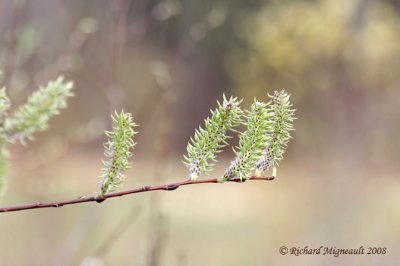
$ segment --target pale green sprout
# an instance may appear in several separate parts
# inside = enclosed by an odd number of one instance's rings
[[[108,140],[104,145],[105,150],[104,154],[106,158],[103,162],[104,166],[100,176],[102,178],[99,196],[102,197],[107,193],[114,191],[121,186],[123,179],[125,178],[124,171],[131,167],[129,159],[132,155],[131,151],[136,144],[133,139],[136,133],[133,129],[138,126],[133,121],[133,119],[130,113],[125,113],[122,110],[120,114],[116,113],[112,116],[113,126],[113,130],[104,132],[108,138]]]
[[[12,142],[18,140],[23,144],[25,144],[25,139],[33,140],[33,133],[46,130],[48,126],[48,121],[51,117],[60,113],[60,109],[65,108],[67,105],[66,99],[73,96],[72,90],[73,86],[73,82],[65,82],[63,77],[61,76],[54,81],[50,81],[45,87],[41,87],[31,95],[26,104],[20,107],[11,118],[7,118],[4,122],[4,129],[7,134],[8,139]]]
[[[228,145],[227,141],[230,137],[228,134],[229,131],[235,131],[235,127],[242,122],[242,118],[243,112],[239,106],[242,101],[232,97],[228,100],[226,99],[224,94],[223,99],[223,103],[217,102],[218,106],[216,110],[211,110],[211,117],[206,118],[204,128],[201,127],[197,129],[194,136],[187,145],[187,156],[184,156],[186,165],[189,169],[189,180],[195,180],[202,174],[207,174],[212,171],[216,161],[216,155],[221,152],[224,147]]]
[[[290,102],[290,94],[289,94],[283,90],[279,91],[275,91],[273,95],[267,95],[272,99],[272,103],[270,106],[270,110],[273,114],[273,122],[270,126],[267,134],[270,139],[270,142],[256,166],[255,175],[259,177],[264,176],[271,166],[273,166],[273,176],[276,176],[276,168],[275,168],[282,159],[288,143],[291,138],[290,131],[294,130],[293,123],[295,118],[294,115],[295,110],[292,108],[292,104]]]
[[[8,162],[9,158],[8,145],[18,140],[24,144],[26,139],[33,139],[33,134],[37,131],[44,131],[48,126],[48,121],[50,117],[59,114],[59,110],[66,107],[66,102],[67,98],[72,96],[73,83],[65,81],[63,77],[59,77],[54,81],[50,81],[47,86],[41,88],[33,93],[26,103],[17,110],[11,118],[6,115],[10,107],[10,101],[7,96],[4,88],[0,89],[0,195],[4,193],[6,181],[6,176],[8,172]]]
[[[239,144],[234,151],[236,156],[224,174],[220,179],[221,182],[235,178],[240,178],[241,180],[249,178],[250,174],[254,169],[257,162],[261,157],[271,138],[267,133],[271,125],[272,112],[268,108],[269,104],[255,100],[247,114],[247,130],[240,134]]]

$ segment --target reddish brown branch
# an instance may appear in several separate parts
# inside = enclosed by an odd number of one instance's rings
[[[87,197],[81,197],[76,199],[70,200],[60,201],[45,203],[38,202],[32,204],[9,207],[0,208],[0,213],[9,212],[21,211],[33,209],[48,208],[57,208],[62,207],[66,205],[78,204],[88,202],[95,202],[100,203],[109,198],[118,197],[138,193],[158,190],[171,191],[176,189],[181,186],[202,184],[209,183],[219,183],[218,178],[213,178],[215,179],[210,179],[194,181],[187,181],[179,182],[156,186],[145,186],[140,188],[119,192],[107,194],[102,197],[97,196]],[[274,179],[274,177],[267,177],[263,178],[252,176],[247,180],[258,180],[269,181]],[[245,181],[238,178],[230,180],[227,182],[236,182],[240,183]]]

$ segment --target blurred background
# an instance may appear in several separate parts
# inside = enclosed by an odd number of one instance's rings
[[[124,188],[180,181],[187,178],[187,170],[181,162],[188,140],[224,93],[244,98],[243,106],[248,107],[254,97],[265,100],[267,93],[284,88],[290,92],[292,101],[297,110],[294,137],[278,170],[278,178],[272,182],[248,182],[244,184],[203,185],[181,188],[173,192],[146,193],[107,201],[101,204],[83,204],[56,209],[26,211],[0,215],[0,253],[2,265],[291,265],[395,265],[400,258],[400,187],[398,158],[400,154],[400,1],[394,0],[222,0],[218,1],[170,0],[121,0],[51,1],[1,0],[0,5],[0,52],[1,86],[5,86],[15,109],[36,89],[61,74],[74,81],[76,90],[68,108],[52,120],[48,131],[36,135],[36,139],[25,147],[19,145],[13,146],[8,191],[1,206],[66,199],[93,194],[98,188],[105,130],[110,128],[110,113],[122,109],[131,112],[140,125],[133,167],[128,173]],[[387,247],[387,254],[356,256],[279,255],[279,247],[335,247],[340,248]],[[213,177],[220,176],[234,155],[229,147],[221,156]]]

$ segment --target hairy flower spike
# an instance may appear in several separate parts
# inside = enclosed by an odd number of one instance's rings
[[[272,99],[272,103],[270,107],[270,111],[274,113],[273,122],[268,130],[268,135],[271,139],[269,146],[265,150],[263,155],[259,161],[257,162],[255,174],[257,176],[264,176],[271,166],[277,165],[279,161],[283,159],[283,155],[290,139],[290,131],[294,130],[293,126],[294,114],[295,109],[292,109],[292,105],[289,100],[290,96],[288,93],[283,90],[279,91],[275,91],[273,95],[267,95]]]
[[[187,147],[188,156],[184,156],[185,162],[189,169],[189,179],[194,180],[198,178],[200,174],[208,174],[213,168],[217,153],[221,152],[222,148],[226,146],[229,136],[227,135],[228,131],[235,131],[234,129],[238,124],[242,122],[242,118],[243,112],[240,108],[241,99],[239,102],[236,98],[231,97],[228,101],[224,94],[222,106],[218,101],[218,106],[215,111],[211,110],[212,115],[205,120],[204,128],[199,128],[195,133],[194,138],[192,138]]]
[[[247,130],[240,134],[239,145],[235,150],[236,158],[231,163],[229,167],[225,172],[223,176],[220,180],[221,182],[238,177],[241,179],[245,179],[249,177],[251,172],[254,170],[256,163],[260,158],[263,152],[268,145],[270,138],[267,133],[271,123],[270,120],[273,114],[269,111],[268,107],[269,103],[259,102],[255,100],[247,114]]]
[[[60,77],[54,81],[49,82],[47,86],[36,91],[32,95],[28,100],[26,104],[19,108],[12,118],[7,117],[7,112],[10,107],[10,101],[4,88],[0,89],[0,196],[3,194],[6,186],[6,176],[8,172],[8,162],[9,158],[8,145],[16,140],[20,140],[24,145],[24,139],[33,139],[33,133],[37,131],[41,131],[46,129],[48,125],[48,121],[51,116],[58,114],[60,109],[66,107],[66,99],[73,95],[71,91],[73,87],[73,83],[64,81],[63,77]]]
[[[124,177],[124,171],[130,167],[129,159],[132,155],[131,150],[137,144],[132,140],[136,133],[133,128],[137,126],[133,121],[133,119],[130,113],[124,113],[123,110],[120,114],[116,113],[112,116],[113,124],[113,130],[105,132],[106,136],[110,139],[104,144],[105,151],[104,154],[106,158],[103,162],[104,166],[101,173],[101,178],[102,178],[99,196],[103,196],[107,193],[115,190],[120,186]]]
[[[19,108],[12,118],[7,118],[4,123],[5,132],[6,132],[9,140],[13,142],[18,139],[23,145],[25,139],[33,139],[33,133],[47,129],[48,125],[48,121],[50,117],[59,114],[59,110],[66,107],[67,105],[66,99],[73,96],[72,90],[73,86],[73,82],[65,82],[63,77],[59,77],[54,81],[49,82],[46,87],[42,87],[37,91],[35,91],[25,104]]]

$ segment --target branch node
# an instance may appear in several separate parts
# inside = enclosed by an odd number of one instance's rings
[[[178,188],[180,185],[176,184],[172,184],[174,185],[169,185],[164,189],[167,191],[172,191]]]
[[[95,200],[97,203],[101,203],[107,199],[103,196],[98,196],[100,197],[96,197]]]
[[[143,188],[142,186],[142,191],[147,191],[152,187],[150,186],[144,186]]]

